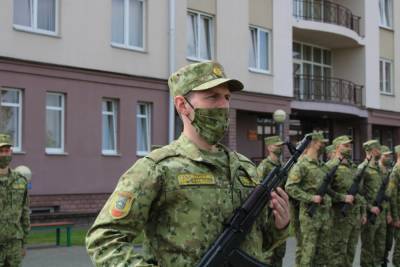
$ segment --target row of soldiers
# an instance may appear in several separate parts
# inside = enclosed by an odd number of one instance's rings
[[[297,241],[296,254],[296,266],[352,266],[360,234],[362,243],[360,263],[362,267],[369,267],[386,266],[388,254],[392,247],[394,238],[396,240],[393,258],[393,266],[400,266],[400,221],[399,214],[400,196],[399,192],[400,178],[400,145],[394,148],[394,153],[386,146],[380,145],[377,140],[369,140],[363,144],[366,156],[365,160],[357,166],[351,159],[352,155],[352,139],[344,135],[334,139],[332,145],[326,146],[327,162],[321,160],[328,140],[319,132],[310,134],[312,138],[311,143],[289,173],[285,188],[291,199],[291,226]],[[258,165],[258,175],[263,178],[276,166],[282,165],[280,160],[284,143],[278,136],[266,137],[265,142],[269,156]],[[282,266],[282,260],[285,254],[285,243],[274,250],[270,260],[274,266]],[[326,177],[327,173],[336,166],[337,170],[331,181],[326,195],[320,196],[317,192]],[[384,189],[384,201],[381,205],[376,202],[379,192]],[[349,190],[356,182],[359,189],[357,194],[350,194]],[[315,214],[311,217],[308,211],[312,204],[318,206]],[[397,155],[397,162],[393,163],[393,154]],[[345,203],[349,209],[343,213],[343,207]]]

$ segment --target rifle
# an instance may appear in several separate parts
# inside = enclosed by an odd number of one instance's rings
[[[374,206],[378,207],[381,212],[383,208],[382,205],[383,201],[387,200],[387,196],[385,194],[386,188],[389,182],[389,179],[393,169],[395,163],[391,163],[391,168],[388,172],[381,185],[375,198],[373,206]],[[373,224],[375,224],[376,219],[377,215],[369,211],[368,210],[368,215],[367,220]]]
[[[372,157],[368,157],[370,158],[367,158],[367,164],[364,165],[362,169],[358,171],[356,175],[353,183],[347,192],[348,195],[351,195],[355,197],[359,190],[359,187],[362,179],[364,175],[365,171],[369,165],[370,162]],[[349,203],[344,203],[341,209],[341,214],[345,217],[346,217],[348,209],[349,209],[350,205]]]
[[[326,174],[324,179],[321,185],[318,190],[316,195],[318,195],[322,197],[323,198],[327,192],[329,186],[332,181],[335,174],[343,159],[343,157],[339,159],[339,163],[336,165]],[[313,217],[316,211],[317,206],[319,206],[319,204],[313,202],[313,203],[310,204],[307,210],[308,215],[311,217]]]
[[[311,136],[306,136],[296,148],[296,151],[284,165],[282,168],[276,167],[272,170],[262,182],[254,188],[245,201],[242,206],[236,209],[223,231],[205,253],[197,265],[197,267],[219,267],[223,266],[236,267],[242,266],[257,267],[266,267],[267,265],[255,259],[239,249],[240,245],[250,231],[257,218],[264,208],[271,197],[271,192],[280,184],[285,180],[288,172],[297,161],[300,156],[311,141]]]

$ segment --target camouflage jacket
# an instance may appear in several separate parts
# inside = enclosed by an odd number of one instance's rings
[[[380,187],[383,181],[384,177],[384,175],[381,170],[377,162],[373,165],[370,163],[368,167],[366,169],[364,173],[363,182],[360,193],[363,195],[366,201],[366,208],[368,212],[374,205],[374,202],[378,193]],[[365,161],[361,163],[358,167],[359,170],[363,168],[366,163],[367,165],[367,161],[365,159]],[[383,207],[385,212],[387,209],[387,204],[383,204],[385,205]]]
[[[400,164],[396,164],[394,167],[392,172],[390,178],[388,189],[388,193],[390,197],[391,205],[391,209],[392,215],[394,220],[399,220],[400,196],[399,190],[400,188]]]
[[[137,161],[120,179],[118,185],[98,216],[94,224],[87,234],[86,241],[87,250],[95,266],[163,266],[194,266],[212,243],[223,230],[223,223],[227,221],[232,213],[244,200],[256,183],[256,167],[244,156],[221,147],[227,155],[226,169],[221,169],[206,158],[196,146],[183,135],[179,139],[167,146],[153,151],[146,157]],[[258,220],[240,248],[260,260],[264,260],[266,252],[263,247],[263,236],[270,235],[265,218],[266,212]],[[133,251],[131,242],[144,230],[145,235],[144,246],[144,252],[140,254]],[[276,237],[277,240],[286,238],[286,232],[282,230],[282,235]]]
[[[270,172],[271,172],[274,167],[280,166],[282,165],[281,162],[277,161],[279,162],[274,161],[269,157],[266,158],[260,162],[257,168],[257,174],[260,178],[261,179],[265,178],[268,174]]]
[[[305,155],[293,166],[293,167],[289,173],[287,182],[285,187],[287,192],[294,200],[298,201],[303,204],[311,204],[313,196],[316,195],[317,191],[322,184],[328,170],[324,164]],[[323,202],[321,206],[325,209],[331,207],[331,199],[329,195],[325,195]]]
[[[338,168],[334,177],[331,183],[331,189],[335,192],[340,196],[341,201],[335,200],[332,202],[342,204],[345,196],[353,183],[354,183],[354,179],[357,171],[357,166],[350,162],[342,162]],[[364,216],[366,215],[365,204],[365,200],[363,196],[358,193],[355,197],[354,205],[350,206],[348,214],[352,214],[356,216],[360,215]],[[330,160],[325,164],[330,168],[334,167],[338,162],[334,160]],[[333,205],[333,208],[339,210],[341,209],[341,205]],[[351,216],[346,216],[352,220]]]
[[[11,240],[19,239],[26,243],[26,238],[30,230],[29,207],[29,203],[27,189],[27,180],[22,176],[16,172],[10,169],[8,176],[0,176],[0,223],[1,227],[0,232],[0,243],[5,243]]]

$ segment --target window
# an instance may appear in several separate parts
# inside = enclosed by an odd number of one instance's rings
[[[380,26],[391,28],[393,27],[393,4],[392,0],[379,0],[380,21]]]
[[[58,93],[47,93],[46,98],[46,153],[64,153],[64,121],[65,113],[64,109],[65,103],[65,95]]]
[[[213,17],[201,13],[190,11],[187,15],[187,52],[188,58],[194,60],[198,61],[203,60],[209,60],[213,58],[214,29],[213,21]]]
[[[21,151],[21,146],[22,110],[22,96],[21,90],[13,89],[5,89],[1,88],[0,101],[0,132],[4,133],[8,133],[12,138],[13,146],[14,151]]]
[[[18,29],[41,33],[46,34],[53,35],[57,34],[58,30],[57,20],[58,0],[14,0],[14,27]]]
[[[144,33],[145,29],[144,24],[144,19],[145,9],[144,0],[112,0],[112,45],[114,46],[144,51]]]
[[[118,108],[116,100],[103,99],[102,104],[102,154],[117,154],[117,108]]]
[[[139,103],[137,106],[137,155],[145,155],[149,153],[150,152],[151,140],[151,104],[147,103]]]
[[[270,31],[255,27],[250,27],[250,44],[249,59],[250,57],[249,64],[249,69],[259,71],[270,73]]]
[[[393,82],[392,78],[393,74],[393,65],[392,61],[383,59],[381,59],[379,64],[380,78],[380,92],[384,94],[393,94]]]

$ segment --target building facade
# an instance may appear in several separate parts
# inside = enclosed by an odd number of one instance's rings
[[[166,144],[180,132],[181,126],[178,118],[171,108],[167,80],[172,71],[191,62],[214,60],[222,62],[228,75],[244,82],[245,91],[233,94],[231,105],[231,127],[222,142],[256,161],[264,156],[263,137],[279,132],[272,115],[275,110],[282,109],[288,114],[283,127],[284,135],[294,142],[311,130],[323,130],[331,140],[339,134],[348,134],[354,137],[354,159],[362,159],[361,143],[368,139],[375,138],[390,146],[400,143],[400,81],[395,77],[399,69],[400,41],[400,4],[392,0],[201,0],[108,0],[104,1],[22,0],[0,1],[0,130],[11,133],[14,144],[14,166],[24,164],[32,168],[31,206],[33,213],[82,214],[93,215],[99,210],[117,182],[118,177],[138,159],[149,153],[152,145]]]

